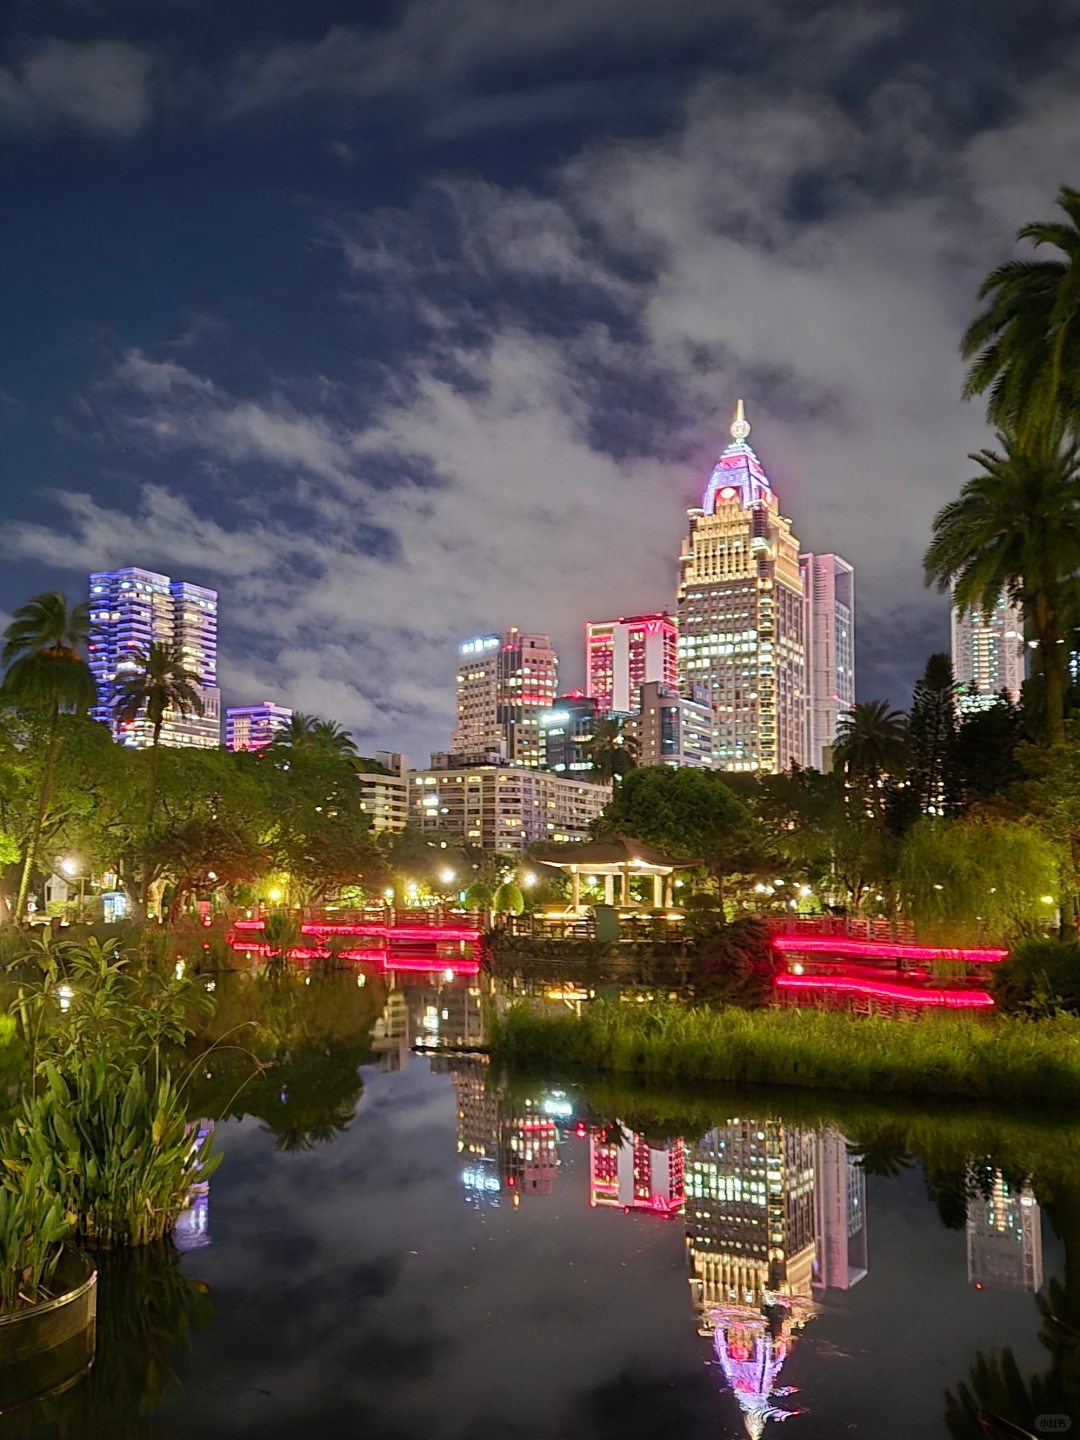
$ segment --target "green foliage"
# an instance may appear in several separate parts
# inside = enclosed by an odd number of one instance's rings
[[[126,658],[138,668],[119,679],[116,688],[117,718],[123,723],[131,725],[142,713],[152,726],[154,746],[159,743],[161,729],[167,713],[171,711],[181,717],[191,715],[202,716],[204,707],[198,688],[199,676],[187,668],[183,647],[152,642],[146,652],[132,651]]]
[[[167,1071],[152,1085],[137,1065],[133,1066],[122,1088],[113,1070],[99,1054],[71,1066],[66,1076],[50,1063],[44,1067],[45,1088],[29,1099],[9,1138],[5,1164],[22,1177],[35,1170],[45,1190],[59,1199],[64,1211],[74,1216],[75,1234],[99,1246],[140,1245],[163,1238],[172,1229],[196,1178],[208,1179],[220,1158],[209,1153],[209,1140],[197,1152],[182,1100]]]
[[[1036,642],[1044,690],[1046,738],[1053,745],[1064,740],[1065,662],[1075,600],[1075,574],[1080,568],[1080,450],[1076,442],[1061,446],[1056,439],[1036,446],[1023,444],[1008,432],[997,435],[1001,453],[985,449],[969,456],[981,466],[980,473],[965,483],[958,498],[945,505],[933,519],[933,538],[924,558],[926,581],[943,591],[952,588],[954,603],[962,609],[993,610],[1003,593],[1023,606],[1027,631]]]
[[[72,1229],[72,1218],[66,1213],[59,1197],[45,1186],[42,1168],[35,1163],[17,1171],[8,1164],[11,1172],[0,1187],[0,1313],[6,1314],[51,1297],[50,1284],[62,1252],[62,1243]]]
[[[747,915],[738,918],[731,923],[715,928],[701,946],[700,957],[694,965],[691,981],[695,997],[712,1002],[751,1007],[765,1004],[771,997],[776,966],[767,926],[759,917]]]
[[[1053,911],[1043,897],[1056,894],[1058,855],[1047,837],[1035,826],[988,816],[971,815],[961,819],[941,820],[926,818],[917,823],[903,842],[898,869],[898,886],[906,908],[919,923],[942,922],[981,924],[990,935],[999,938],[1050,921]]]
[[[488,883],[478,881],[469,886],[465,894],[465,904],[468,909],[480,911],[492,908],[493,892],[492,888]]]
[[[541,1014],[521,1001],[495,1020],[490,1039],[496,1057],[509,1067],[535,1070],[563,1066],[689,1080],[711,1080],[742,1084],[802,1086],[826,1090],[935,1097],[950,1095],[1014,1105],[1053,1105],[1064,1109],[1080,1103],[1080,1020],[1064,1015],[1034,1023],[1017,1019],[926,1015],[917,1024],[901,1025],[890,1019],[811,1010],[711,1008],[656,1001],[638,1005],[593,1001],[582,1016]]]
[[[1030,937],[1014,944],[1007,959],[994,967],[991,977],[991,988],[1001,1010],[1040,1016],[1061,1011],[1080,1013],[1080,946],[1052,937]]]
[[[1023,739],[1023,723],[1020,711],[1004,693],[990,708],[965,715],[960,720],[950,759],[951,782],[954,793],[961,799],[970,803],[1006,795],[1024,779],[1024,770],[1016,753]]]
[[[524,897],[520,888],[514,880],[507,880],[502,883],[495,892],[492,903],[493,910],[497,913],[522,914],[525,907]]]
[[[1063,422],[1076,429],[1080,424],[1080,316],[1075,298],[1080,267],[1080,192],[1063,185],[1056,196],[1066,220],[1025,224],[1016,238],[1031,241],[1034,246],[1050,245],[1059,253],[1052,258],[1010,259],[991,272],[980,286],[978,299],[990,302],[964,334],[961,350],[963,358],[971,362],[965,387],[965,396],[988,395],[987,412],[992,424],[1017,430],[1029,440],[1039,439]]]
[[[840,717],[834,753],[834,765],[871,797],[884,777],[902,775],[906,768],[908,757],[908,738],[905,718],[901,712],[890,708],[887,702],[864,702],[856,705]]]
[[[762,839],[749,810],[718,773],[689,767],[650,766],[636,768],[624,777],[603,816],[604,827],[656,847],[676,859],[701,861],[710,871],[719,889],[725,876],[751,869],[760,860]]]
[[[923,674],[915,685],[908,725],[908,738],[912,764],[909,780],[916,792],[919,807],[924,813],[943,814],[952,808],[956,797],[953,791],[951,761],[957,734],[957,689],[951,659],[947,654],[936,653],[930,656]]]
[[[624,732],[624,721],[616,717],[597,719],[591,737],[583,747],[588,757],[591,768],[591,778],[600,782],[608,782],[627,774],[637,764]]]

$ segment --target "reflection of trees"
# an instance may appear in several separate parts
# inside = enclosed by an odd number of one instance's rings
[[[212,1020],[198,1037],[189,1104],[192,1113],[220,1118],[253,1115],[262,1120],[283,1151],[307,1150],[345,1130],[354,1117],[363,1088],[358,1067],[371,1058],[370,1035],[385,1000],[385,985],[369,976],[361,987],[354,968],[305,974],[290,964],[271,964],[256,973],[226,975],[219,978],[218,1007]]]
[[[170,1351],[194,1329],[210,1325],[216,1312],[207,1286],[183,1274],[177,1249],[168,1240],[144,1246],[113,1251],[99,1258],[96,1359],[90,1374],[69,1392],[37,1402],[0,1420],[0,1438],[10,1440],[39,1435],[44,1424],[60,1440],[136,1440],[164,1434],[149,1413],[178,1381],[170,1363]]]

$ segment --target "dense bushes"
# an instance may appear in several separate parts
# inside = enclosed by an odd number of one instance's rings
[[[1006,1012],[1043,1015],[1061,1011],[1080,1014],[1080,946],[1050,937],[1035,937],[1019,941],[1012,947],[1009,957],[994,969],[991,979],[992,990],[999,1007]]]
[[[718,1010],[666,1002],[639,1004],[593,1001],[581,1016],[541,1014],[524,1002],[512,1006],[494,1022],[490,1043],[501,1063],[526,1069],[577,1066],[594,1070],[700,1080],[929,1096],[954,1095],[1004,1103],[1073,1106],[1080,1103],[1080,1020],[1063,1014],[1034,1024],[1022,1019],[926,1015],[916,1024],[899,1024],[890,1018],[856,1018],[844,1013],[778,1009],[751,1011],[734,1008]]]

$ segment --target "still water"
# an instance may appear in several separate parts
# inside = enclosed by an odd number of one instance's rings
[[[273,996],[241,986],[221,1000],[218,1029],[228,1033],[257,1004],[288,1044],[235,1096],[233,1063],[220,1048],[200,1060],[207,1110],[215,1094],[222,1165],[185,1218],[176,1252],[123,1257],[103,1269],[97,1365],[76,1389],[0,1420],[0,1437],[363,1437],[369,1440],[562,1437],[584,1440],[767,1436],[824,1440],[850,1434],[893,1440],[1019,1432],[983,1430],[959,1395],[984,1356],[979,1397],[997,1415],[1064,1415],[1080,1372],[1080,1141],[1071,1127],[1033,1118],[883,1109],[868,1101],[823,1102],[798,1095],[693,1094],[538,1076],[495,1084],[483,1059],[433,1046],[479,1038],[479,996],[470,983],[414,975],[402,989],[355,985],[353,976],[322,978]],[[1015,1367],[1011,1396],[993,1384],[1003,1349]]]

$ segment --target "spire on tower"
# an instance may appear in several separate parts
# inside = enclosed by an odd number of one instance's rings
[[[730,432],[733,438],[737,443],[746,441],[752,428],[745,417],[744,402],[740,397],[737,402],[737,406],[734,420],[730,428]]]

